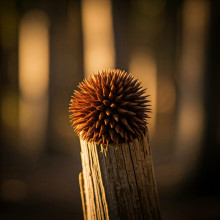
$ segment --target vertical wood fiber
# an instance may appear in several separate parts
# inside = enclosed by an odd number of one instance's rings
[[[101,146],[93,142],[88,142],[81,140],[82,175],[80,177],[81,193],[83,205],[84,217],[86,219],[149,219],[156,220],[160,219],[160,215],[159,208],[157,191],[155,181],[150,148],[147,133],[147,135],[135,140],[134,142],[126,144],[120,144],[116,146],[109,146],[107,151],[105,153],[101,152]]]

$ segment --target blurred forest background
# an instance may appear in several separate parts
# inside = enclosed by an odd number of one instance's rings
[[[0,219],[83,219],[82,212],[78,175],[81,170],[80,147],[78,138],[70,126],[68,108],[71,95],[79,82],[88,74],[107,68],[118,68],[126,70],[138,77],[151,96],[153,112],[149,121],[150,137],[163,220],[220,219],[220,91],[219,87],[220,77],[220,1],[216,0],[88,0],[64,0],[60,1],[38,0],[0,0],[0,71],[1,75],[0,88],[0,142],[1,146],[0,183]]]

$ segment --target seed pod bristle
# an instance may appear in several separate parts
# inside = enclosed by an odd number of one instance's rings
[[[87,141],[93,141],[99,144],[107,144],[105,145],[133,142],[135,138],[139,137],[145,133],[147,118],[149,118],[150,107],[148,99],[149,95],[144,95],[146,90],[142,88],[141,84],[129,74],[127,72],[118,69],[114,70],[105,70],[92,75],[79,84],[80,91],[75,90],[69,105],[70,119],[72,125],[79,136]]]

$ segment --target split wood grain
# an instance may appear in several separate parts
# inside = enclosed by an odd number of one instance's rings
[[[84,216],[84,219],[91,220],[96,219],[100,220],[107,219],[139,219],[156,220],[160,219],[160,215],[158,197],[155,181],[152,159],[148,137],[148,133],[133,142],[126,144],[120,144],[116,146],[109,146],[107,151],[104,154],[101,150],[102,146],[92,142],[88,142],[81,140],[82,173],[79,177]]]

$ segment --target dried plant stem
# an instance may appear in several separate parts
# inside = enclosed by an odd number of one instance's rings
[[[101,146],[93,142],[88,142],[81,140],[81,144],[82,174],[80,174],[80,185],[83,204],[84,219],[151,219],[156,220],[160,219],[160,215],[157,192],[154,175],[151,153],[148,140],[148,134],[140,138],[131,143],[120,144],[116,147],[109,146],[106,155],[100,151]]]

